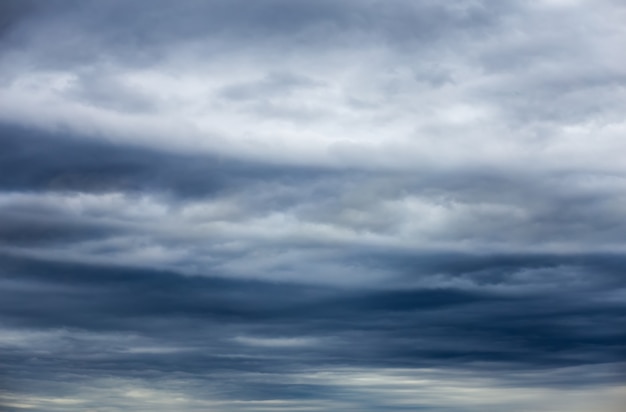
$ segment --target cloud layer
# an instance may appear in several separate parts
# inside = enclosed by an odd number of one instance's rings
[[[626,177],[623,160],[626,63],[620,48],[626,40],[626,8],[618,1],[427,1],[186,1],[181,2],[7,1],[0,8],[0,280],[0,404],[6,411],[260,411],[295,410],[562,411],[615,410],[623,399],[626,299],[625,259]]]

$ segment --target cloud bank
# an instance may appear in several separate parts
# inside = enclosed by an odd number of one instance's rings
[[[327,410],[450,411],[617,411],[624,398],[625,298],[626,169],[623,162],[626,61],[620,48],[626,40],[626,6],[612,0],[472,1],[255,1],[33,1],[5,1],[0,7],[0,404],[6,411],[323,411]]]

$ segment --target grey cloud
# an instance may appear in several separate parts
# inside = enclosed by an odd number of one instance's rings
[[[95,141],[91,143],[70,132],[43,132],[27,128],[4,125],[0,137],[0,143],[4,149],[4,155],[0,157],[0,183],[6,191],[26,191],[41,190],[98,193],[121,191],[139,192],[144,191],[164,192],[184,197],[202,197],[230,191],[252,181],[261,181],[265,179],[285,181],[313,178],[332,175],[332,171],[315,168],[290,168],[245,162],[220,156],[197,156],[171,153],[134,146]]]
[[[131,5],[118,1],[103,4],[98,2],[68,2],[56,5],[57,16],[47,15],[45,23],[56,30],[62,22],[69,23],[69,30],[77,30],[106,40],[110,46],[119,39],[127,41],[118,45],[119,50],[139,46],[150,46],[192,38],[209,38],[213,35],[237,37],[246,41],[272,37],[282,44],[284,35],[292,35],[297,43],[318,38],[329,40],[331,35],[340,35],[352,31],[371,31],[378,34],[387,32],[389,38],[398,41],[415,38],[429,40],[463,29],[479,30],[496,22],[498,18],[517,9],[516,2],[506,5],[464,1],[454,5],[445,5],[428,1],[417,3],[398,1],[384,7],[382,2],[359,2],[351,1],[338,4],[330,1],[296,3],[282,0],[270,0],[254,4],[223,1],[203,2],[191,1],[178,5],[172,5],[167,2],[135,2]]]
[[[36,1],[26,0],[22,1],[18,0],[6,0],[0,6],[0,15],[2,16],[0,20],[0,39],[7,41],[7,37],[10,38],[13,32],[19,29],[20,25],[31,16],[36,13],[39,8]]]
[[[622,5],[610,1],[464,2],[299,1],[119,2],[4,2],[0,7],[0,80],[4,87],[0,124],[0,409],[43,411],[153,411],[404,410],[452,411],[603,410],[624,384],[626,285],[623,274],[624,170],[620,162],[624,74],[619,53]]]
[[[223,395],[249,400],[280,399],[344,398],[337,388],[284,382],[282,376],[311,370],[353,367],[386,368],[465,368],[476,373],[487,368],[496,374],[505,364],[508,372],[538,373],[543,370],[567,367],[596,367],[621,360],[624,338],[619,326],[625,309],[620,302],[597,304],[588,292],[580,296],[587,302],[569,300],[572,296],[561,289],[561,297],[541,292],[524,292],[511,295],[494,292],[471,292],[447,288],[430,289],[346,290],[330,288],[302,288],[298,285],[185,277],[178,274],[119,267],[98,267],[2,257],[3,283],[2,313],[5,323],[17,334],[43,330],[40,344],[32,337],[3,351],[2,361],[15,381],[38,386],[42,376],[49,380],[118,377],[122,379],[157,379],[164,374],[185,376],[221,390]],[[564,388],[588,384],[587,380],[553,376],[543,384]],[[291,347],[271,343],[289,337],[317,338]],[[246,379],[246,374],[264,374],[264,384]],[[266,345],[236,338],[254,336]],[[529,259],[518,259],[519,266]]]
[[[523,365],[555,363],[577,364],[618,359],[622,339],[618,324],[624,309],[618,301],[598,303],[609,290],[623,285],[598,279],[595,287],[582,290],[566,285],[561,288],[561,297],[539,290],[501,291],[497,289],[467,290],[456,287],[348,291],[334,288],[301,288],[294,284],[277,284],[216,278],[186,277],[173,273],[118,267],[100,267],[9,258],[5,256],[3,260],[5,292],[3,311],[6,321],[31,327],[57,328],[76,328],[89,331],[104,330],[139,333],[183,346],[214,342],[239,336],[291,336],[332,337],[329,341],[294,347],[300,355],[300,362],[308,362],[302,352],[321,355],[309,361],[362,362],[393,366],[440,362],[451,359],[506,361]],[[249,346],[243,341],[243,349],[273,354],[271,339],[269,346]],[[285,347],[279,345],[277,354],[288,357]],[[593,323],[599,317],[604,317],[603,323]],[[32,307],[28,302],[38,301],[37,307]],[[595,269],[596,278],[604,271]],[[342,356],[332,355],[337,350]]]
[[[220,93],[225,97],[235,99],[246,99],[253,98],[260,95],[264,96],[283,93],[288,93],[301,87],[315,87],[316,83],[314,80],[301,76],[289,73],[273,73],[260,80],[261,81],[233,85],[224,87]]]

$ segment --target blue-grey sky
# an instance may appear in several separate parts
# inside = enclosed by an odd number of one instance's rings
[[[626,400],[626,53],[626,4],[618,0],[343,0],[133,0],[0,0],[0,410],[10,412],[244,412],[248,411],[621,412]]]

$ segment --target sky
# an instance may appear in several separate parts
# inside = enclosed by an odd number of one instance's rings
[[[245,412],[249,411],[622,412],[626,399],[626,79],[626,3],[620,0],[206,0],[0,0],[0,410],[8,412]]]

